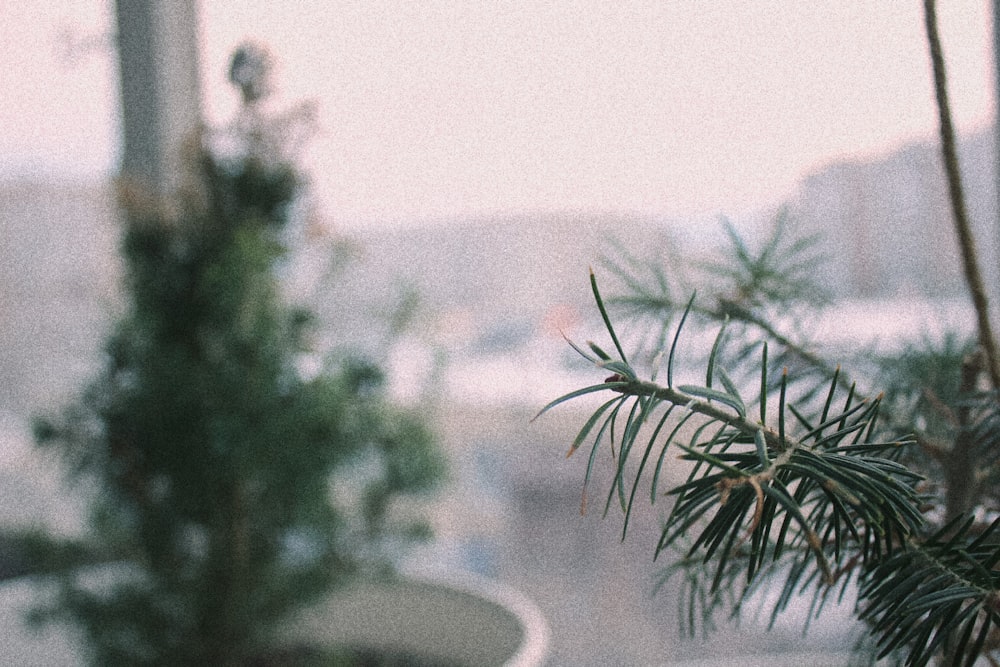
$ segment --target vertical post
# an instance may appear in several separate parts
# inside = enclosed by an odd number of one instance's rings
[[[181,151],[185,141],[191,138],[200,126],[201,114],[198,57],[198,27],[195,0],[116,0],[116,8],[123,136],[122,177],[131,185],[156,198],[165,197],[177,190],[182,176]]]
[[[994,233],[997,254],[996,261],[1000,262],[1000,0],[992,0],[993,49],[994,65],[994,93],[995,97],[994,106],[994,155],[995,173],[994,178],[996,211]]]

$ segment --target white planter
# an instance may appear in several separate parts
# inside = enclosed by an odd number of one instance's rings
[[[548,650],[549,630],[544,619],[533,603],[517,592],[493,582],[465,577],[449,579],[408,579],[391,582],[372,582],[353,585],[295,617],[285,634],[286,639],[320,640],[325,644],[403,653],[449,665],[466,665],[470,667],[539,667],[544,664]]]
[[[449,665],[476,667],[539,667],[545,663],[550,633],[543,617],[534,605],[521,594],[493,582],[463,577],[449,580],[408,578],[393,582],[356,583],[296,615],[279,638],[282,644],[306,643],[404,653]],[[44,585],[29,576],[0,584],[0,664],[27,667],[72,667],[85,664],[85,646],[74,628],[56,623],[37,631],[25,625],[23,614],[39,601]],[[96,573],[106,575],[108,571],[100,570]]]

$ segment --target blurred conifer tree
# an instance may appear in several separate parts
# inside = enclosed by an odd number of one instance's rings
[[[48,612],[67,616],[84,629],[96,665],[241,665],[272,641],[271,630],[284,615],[364,570],[387,567],[401,544],[428,534],[427,526],[393,516],[392,503],[398,496],[429,490],[442,475],[443,463],[423,417],[388,404],[380,367],[357,358],[326,358],[321,373],[302,372],[315,322],[311,311],[286,304],[276,272],[289,248],[294,207],[304,182],[286,150],[297,121],[294,114],[271,118],[260,109],[269,89],[267,53],[250,45],[235,54],[230,77],[244,101],[236,124],[215,137],[206,133],[194,151],[191,184],[172,208],[126,194],[122,253],[126,268],[126,311],[107,341],[104,370],[59,417],[37,422],[37,441],[60,449],[78,475],[98,481],[90,537],[103,553],[123,562],[110,585],[90,586],[78,568],[63,569],[57,603]]]

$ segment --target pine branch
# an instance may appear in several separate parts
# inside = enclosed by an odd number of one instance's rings
[[[921,475],[897,462],[897,454],[909,441],[880,440],[876,424],[880,400],[862,401],[845,375],[768,322],[768,308],[788,309],[804,293],[796,281],[796,263],[778,252],[781,226],[757,255],[728,227],[733,252],[728,264],[714,270],[731,288],[718,291],[713,309],[688,302],[669,348],[665,384],[642,378],[626,358],[592,274],[592,291],[619,358],[591,344],[593,355],[574,345],[585,358],[612,375],[603,382],[555,399],[542,412],[577,397],[602,391],[614,394],[586,422],[569,448],[571,454],[593,437],[584,484],[584,498],[600,445],[609,440],[615,469],[604,512],[616,497],[624,513],[624,537],[642,476],[649,470],[652,503],[658,498],[666,454],[672,444],[693,465],[685,481],[665,492],[675,498],[656,547],[656,554],[684,546],[673,572],[684,572],[692,621],[697,607],[707,623],[720,603],[738,608],[747,593],[769,576],[783,582],[775,613],[810,584],[816,584],[814,603],[822,604],[835,581],[860,583],[860,619],[867,621],[882,657],[900,654],[908,666],[920,667],[941,656],[956,665],[970,665],[996,649],[1000,616],[1000,518],[984,529],[983,517],[960,519],[973,507],[989,511],[989,483],[996,478],[997,411],[994,398],[973,396],[977,378],[984,366],[994,391],[1000,390],[1000,358],[989,320],[989,308],[963,195],[933,0],[925,0],[925,14],[941,128],[942,152],[965,277],[976,312],[983,366],[975,367],[970,356],[934,376],[936,381],[961,370],[961,381],[953,391],[938,392],[926,379],[895,388],[892,407],[904,409],[909,425],[932,413],[931,428],[918,436],[926,451],[934,452],[945,473],[948,524],[935,532],[920,512],[926,500],[915,491]],[[742,323],[827,378],[828,392],[821,408],[807,403],[819,395],[813,390],[797,406],[787,400],[788,375],[782,375],[776,409],[769,413],[767,344],[760,363],[760,392],[753,402],[746,400],[720,364],[721,332],[708,358],[704,385],[674,385],[672,380],[678,336],[691,313],[706,321]],[[636,276],[617,270],[633,293],[624,303],[661,319],[664,335],[680,305],[660,272],[651,291]],[[758,345],[746,344],[737,359],[745,369]],[[945,355],[923,360],[937,372]],[[956,439],[952,447],[936,444],[943,433]],[[734,590],[741,572],[747,573],[742,594]],[[838,391],[848,395],[839,409],[832,402]],[[748,414],[751,403],[759,407],[759,419]],[[800,254],[802,246],[793,246],[786,255]]]
[[[590,478],[598,446],[607,433],[616,456],[616,472],[606,507],[617,493],[628,524],[640,479],[648,466],[653,465],[651,498],[654,502],[667,448],[673,443],[696,466],[687,483],[666,492],[678,497],[658,544],[657,553],[670,546],[714,508],[716,513],[692,548],[704,550],[707,561],[723,543],[721,569],[735,546],[749,539],[756,547],[747,575],[752,579],[768,551],[777,559],[786,545],[803,544],[813,553],[826,581],[832,582],[833,572],[823,535],[833,535],[834,550],[838,558],[850,537],[867,553],[880,553],[882,542],[902,539],[917,532],[922,525],[912,484],[918,477],[890,460],[877,457],[878,452],[898,448],[903,444],[870,442],[879,401],[855,401],[850,392],[841,411],[830,410],[838,379],[834,376],[823,411],[811,421],[787,403],[784,378],[779,396],[776,425],[769,425],[766,396],[767,370],[765,361],[761,373],[760,420],[752,419],[736,386],[710,356],[706,385],[672,385],[673,351],[667,361],[667,384],[641,379],[625,359],[614,360],[595,344],[590,344],[593,355],[574,345],[578,352],[604,371],[614,372],[603,384],[590,386],[556,399],[542,409],[541,414],[566,401],[587,394],[608,391],[618,394],[594,413],[571,444],[570,455],[597,429],[586,478]],[[693,414],[704,419],[687,443],[681,441],[681,428]],[[626,464],[634,451],[642,452],[633,484],[625,484]],[[673,429],[664,428],[675,407],[682,409],[684,415]],[[795,438],[787,424],[790,414],[800,423],[801,435]],[[595,279],[591,284],[600,310],[606,313]],[[656,423],[652,437],[640,436],[644,425]],[[613,341],[619,340],[609,318],[604,320]],[[709,427],[715,430],[706,440],[700,436]],[[713,378],[718,378],[723,389],[712,388]],[[672,351],[683,327],[678,327]]]
[[[837,582],[843,590],[852,580],[861,584],[864,613],[883,655],[903,652],[907,665],[922,666],[942,652],[959,662],[990,650],[991,630],[1000,620],[1000,557],[999,520],[986,530],[970,518],[962,527],[953,523],[929,537],[916,486],[922,477],[893,459],[913,441],[879,440],[876,428],[880,399],[859,400],[852,388],[844,399],[836,370],[820,406],[794,405],[787,397],[787,375],[782,376],[776,401],[769,400],[767,345],[762,348],[757,414],[750,414],[747,400],[719,363],[720,333],[708,358],[705,385],[673,384],[674,355],[684,322],[695,307],[693,298],[682,316],[667,354],[665,383],[643,378],[625,358],[613,358],[592,342],[585,348],[570,343],[579,353],[610,376],[605,381],[564,395],[544,407],[540,414],[579,396],[604,392],[614,394],[586,422],[570,446],[570,455],[593,438],[584,484],[584,498],[601,443],[609,442],[615,467],[604,511],[617,498],[624,514],[624,538],[643,474],[650,474],[650,501],[664,495],[675,497],[656,547],[656,555],[681,549],[671,573],[685,572],[684,594],[689,603],[688,629],[698,615],[708,625],[717,606],[728,603],[738,610],[746,596],[770,578],[781,582],[781,594],[773,612],[777,615],[793,597],[813,588],[813,607],[822,607]],[[693,465],[685,481],[665,490],[660,485],[668,448],[672,446]],[[622,351],[596,282],[592,277],[592,291],[616,351]],[[746,573],[742,591],[735,590],[740,573]]]
[[[758,251],[752,250],[733,226],[723,221],[729,245],[725,260],[706,267],[714,289],[708,299],[690,305],[690,314],[715,326],[726,322],[743,324],[753,331],[749,338],[767,340],[776,345],[792,365],[806,368],[824,381],[837,376],[839,387],[847,392],[854,383],[844,371],[815,352],[804,342],[783,331],[765,311],[772,310],[787,313],[801,306],[815,307],[830,301],[829,293],[813,279],[815,264],[823,258],[812,251],[819,240],[816,236],[789,240],[786,214],[776,216],[770,237]],[[625,286],[626,294],[608,300],[631,314],[652,318],[662,330],[658,338],[662,345],[673,315],[685,310],[685,302],[675,296],[678,280],[680,289],[689,293],[693,290],[684,286],[692,280],[685,276],[679,260],[671,260],[672,273],[669,279],[653,262],[644,262],[619,249],[620,260],[606,260],[605,264]]]
[[[949,656],[952,664],[973,665],[982,653],[991,629],[1000,625],[1000,573],[996,569],[1000,556],[1000,543],[997,539],[998,520],[974,539],[969,535],[974,523],[971,517],[960,527],[953,521],[928,539],[910,541],[905,549],[897,550],[863,575],[860,597],[866,603],[859,618],[870,622],[877,635],[880,659],[905,646],[910,646],[905,665],[927,665],[940,651]]]

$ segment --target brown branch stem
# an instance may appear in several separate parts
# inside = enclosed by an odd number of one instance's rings
[[[965,279],[976,311],[979,342],[987,358],[987,368],[993,389],[1000,389],[1000,360],[989,317],[988,299],[978,261],[978,257],[967,213],[958,161],[954,128],[948,100],[944,59],[940,38],[938,33],[935,0],[924,0],[926,27],[933,73],[936,100],[939,114],[941,143],[943,162],[948,182],[953,221],[961,251]]]

